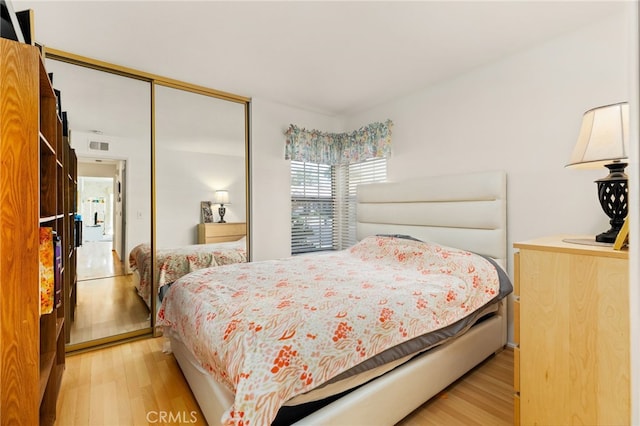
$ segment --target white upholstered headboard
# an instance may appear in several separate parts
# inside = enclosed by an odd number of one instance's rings
[[[406,234],[422,240],[436,242],[443,245],[467,250],[493,258],[506,270],[507,264],[506,173],[502,171],[493,171],[464,174],[433,176],[399,182],[376,183],[359,186],[357,192],[357,240],[375,234]]]

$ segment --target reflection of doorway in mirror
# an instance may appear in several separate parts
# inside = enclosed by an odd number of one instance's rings
[[[74,320],[70,326],[70,344],[76,344],[144,328],[148,325],[149,311],[133,289],[132,276],[125,273],[121,257],[118,255],[125,240],[126,228],[123,218],[126,214],[125,203],[127,198],[126,183],[126,160],[102,158],[98,159],[80,157],[78,165],[78,212],[83,222],[82,244],[77,250],[77,293],[78,301]]]
[[[105,196],[86,196],[82,197],[81,217],[84,217],[83,224],[84,229],[83,236],[83,242],[104,241],[112,241],[112,232],[111,215],[106,213],[111,211],[111,207],[106,203]],[[109,186],[111,179],[106,179]],[[110,194],[107,195],[111,198]]]
[[[122,269],[114,261],[112,252],[113,248],[114,216],[114,177],[90,176],[84,176],[78,177],[78,184],[79,218],[82,222],[82,244],[78,251],[78,281],[116,275],[116,269]]]

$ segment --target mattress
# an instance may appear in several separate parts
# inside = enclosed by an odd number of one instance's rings
[[[356,366],[321,386],[291,399],[284,403],[279,415],[289,418],[293,416],[300,418],[314,410],[303,406],[308,406],[316,408],[332,401],[333,397],[342,396],[346,392],[354,389],[384,374],[409,361],[419,355],[462,335],[477,323],[487,318],[498,311],[500,302],[495,300],[468,317],[453,325],[421,337],[421,342],[427,342],[424,347],[416,350],[417,342],[406,343],[391,349],[395,354],[386,353],[378,355],[365,364]],[[181,341],[178,334],[168,329],[165,335],[172,339],[174,348],[178,342],[181,351],[187,351],[183,355],[191,365],[195,369],[206,375],[210,374],[203,369],[201,364],[188,350]],[[233,393],[225,389],[227,398],[232,399]],[[288,414],[289,408],[294,414]]]

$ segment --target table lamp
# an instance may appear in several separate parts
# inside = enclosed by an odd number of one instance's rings
[[[610,219],[610,229],[596,236],[596,242],[613,243],[624,222],[628,212],[628,178],[624,171],[627,164],[629,143],[628,138],[629,107],[627,102],[623,102],[594,108],[585,112],[577,142],[569,163],[566,167],[585,168],[595,168],[605,166],[609,171],[609,175],[596,181],[599,201],[604,211]]]
[[[229,194],[227,190],[217,190],[214,194],[214,203],[220,205],[218,212],[220,216],[220,219],[218,223],[226,223],[224,217],[226,210],[223,204],[229,204]]]

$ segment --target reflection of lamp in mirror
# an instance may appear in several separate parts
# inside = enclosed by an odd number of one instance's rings
[[[627,164],[624,160],[628,159],[628,118],[629,110],[628,103],[624,102],[595,108],[585,112],[578,139],[569,163],[566,167],[573,167],[594,168],[604,166],[609,169],[609,175],[601,179],[596,180],[599,200],[603,209],[610,219],[611,229],[596,236],[596,242],[613,243],[623,224],[628,211],[628,179],[624,171]]]
[[[214,194],[214,204],[219,204],[218,212],[220,216],[220,219],[218,223],[226,223],[224,217],[226,210],[223,204],[229,204],[229,194],[227,190],[217,190]]]

